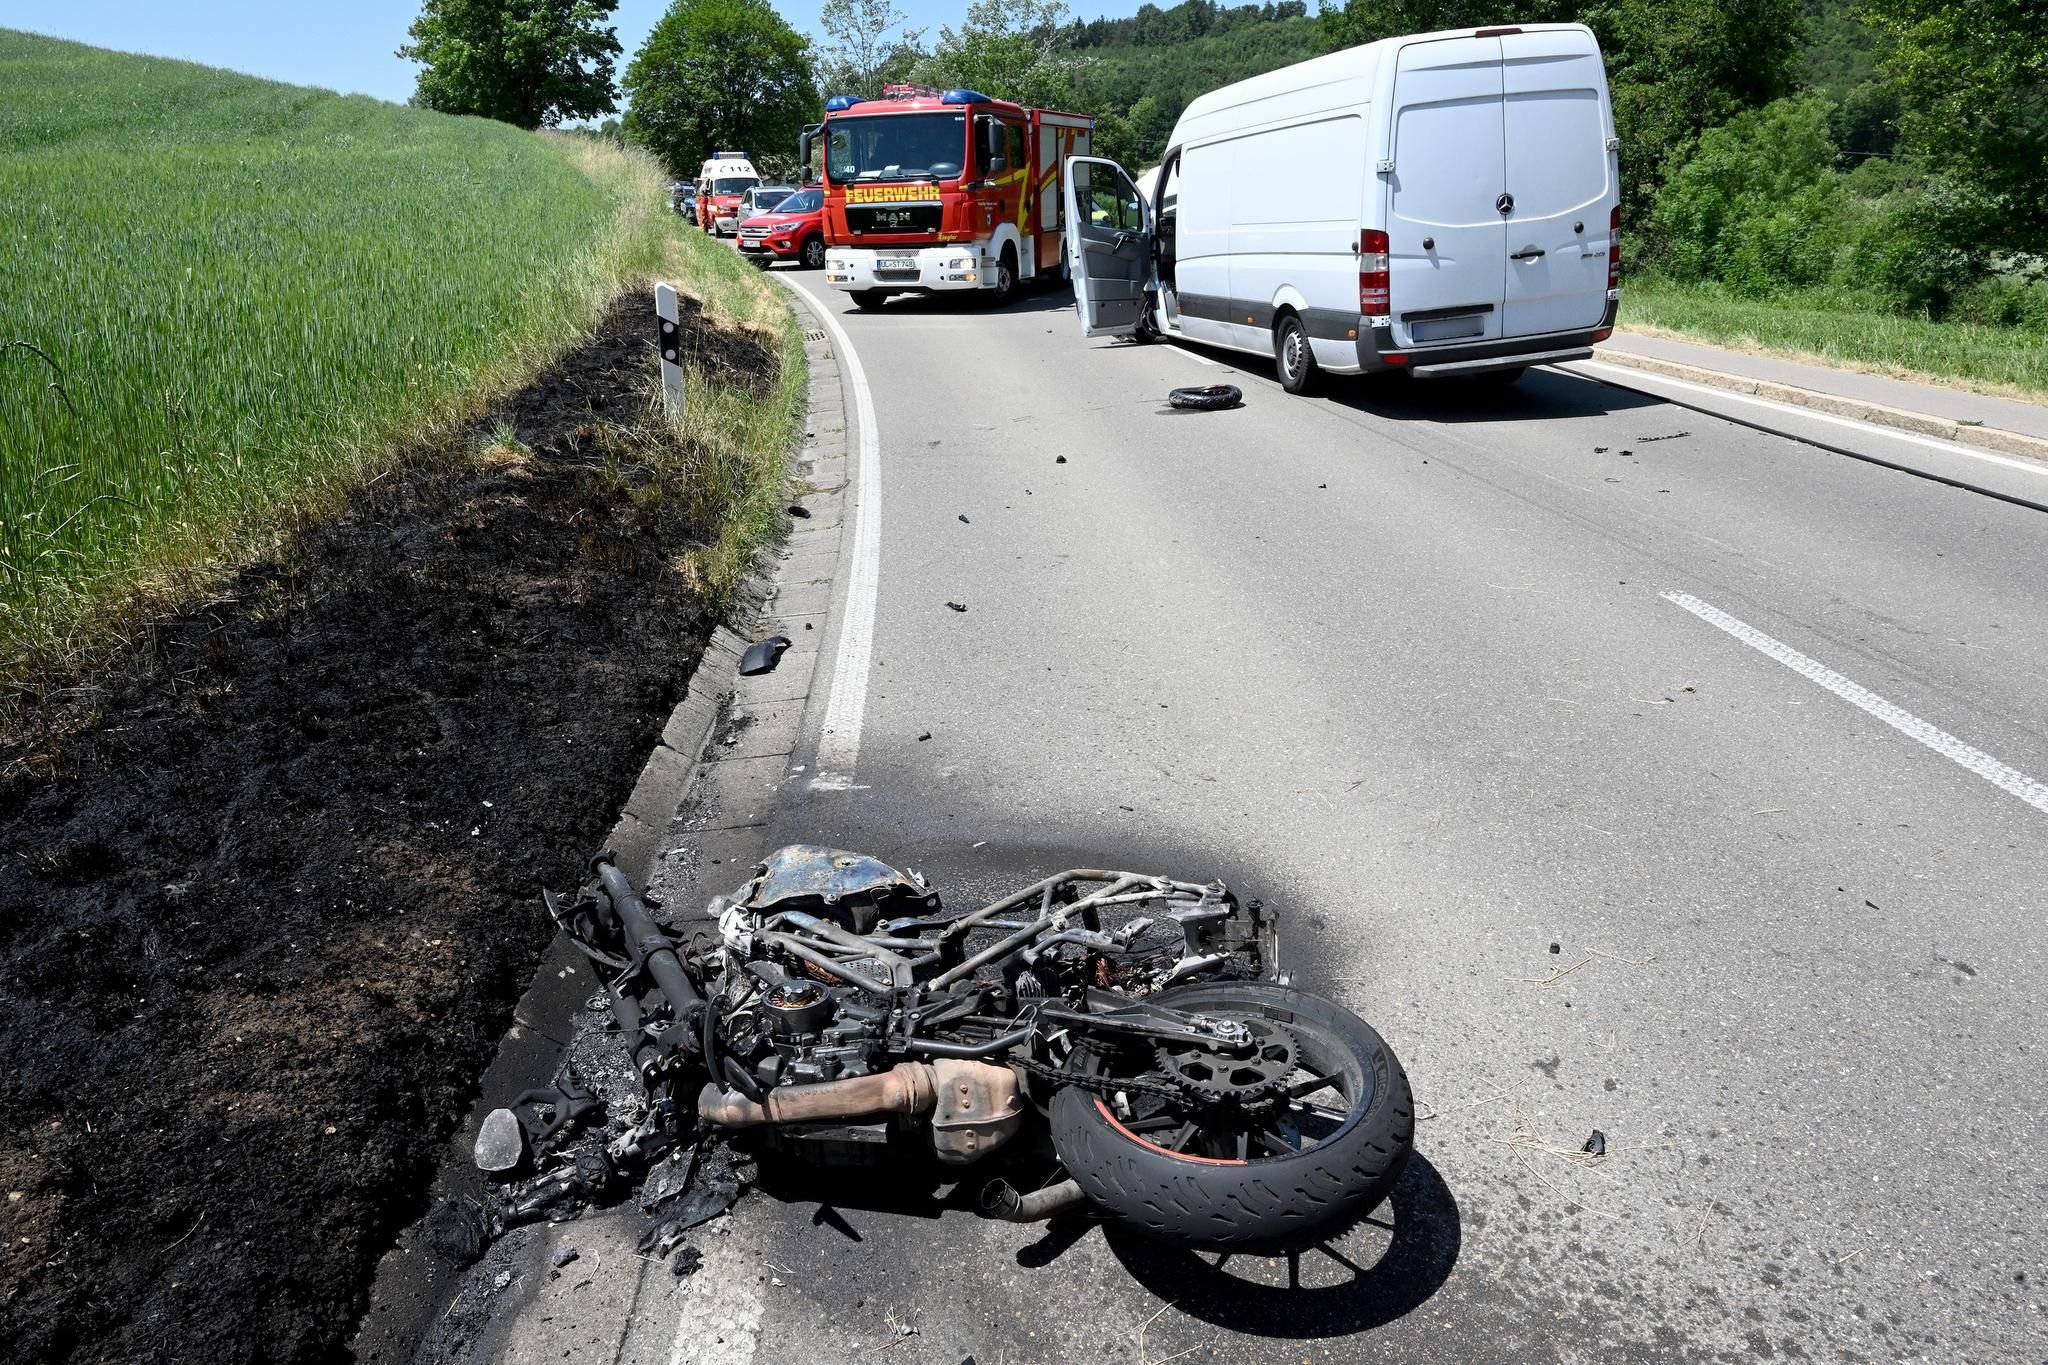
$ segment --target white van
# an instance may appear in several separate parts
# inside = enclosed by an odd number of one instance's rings
[[[1179,120],[1155,181],[1141,191],[1119,165],[1096,157],[1070,159],[1068,261],[1085,336],[1162,334],[1273,356],[1288,391],[1305,392],[1321,372],[1351,374],[1402,368],[1418,376],[1479,375],[1509,382],[1531,365],[1584,357],[1612,332],[1619,296],[1617,148],[1602,57],[1591,30],[1579,25],[1530,25],[1390,38],[1277,70],[1197,98]]]

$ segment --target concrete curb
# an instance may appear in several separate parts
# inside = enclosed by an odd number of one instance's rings
[[[1999,428],[1967,423],[1867,401],[1847,398],[1814,390],[1601,347],[1596,349],[1594,358],[1606,363],[1745,394],[2020,457],[2048,462],[2048,440]]]
[[[785,792],[806,776],[797,754],[833,610],[844,532],[852,409],[832,343],[807,293],[779,279],[805,329],[809,376],[805,439],[795,459],[800,505],[811,515],[794,521],[775,566],[754,584],[760,606],[750,633],[756,639],[780,633],[792,642],[773,673],[733,680],[722,715],[724,726],[706,735],[678,801],[668,809],[645,885],[680,920],[697,916],[711,892],[731,889],[768,850],[769,822],[786,801]]]

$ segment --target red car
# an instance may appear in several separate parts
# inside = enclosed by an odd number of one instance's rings
[[[749,218],[737,226],[738,249],[765,269],[776,260],[800,260],[805,268],[821,269],[825,263],[826,245],[824,234],[822,190],[814,187],[792,194],[772,211]]]

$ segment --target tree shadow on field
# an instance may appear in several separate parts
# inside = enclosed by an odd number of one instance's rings
[[[1450,1276],[1462,1248],[1461,1220],[1456,1200],[1436,1169],[1419,1153],[1413,1156],[1390,1198],[1352,1231],[1301,1254],[1296,1285],[1287,1259],[1239,1255],[1227,1258],[1164,1246],[1111,1223],[1105,1230],[1108,1247],[1133,1278],[1163,1301],[1200,1320],[1240,1334],[1294,1340],[1324,1339],[1373,1330],[1403,1317],[1430,1299]]]

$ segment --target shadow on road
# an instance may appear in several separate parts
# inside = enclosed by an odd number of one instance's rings
[[[1508,422],[1604,415],[1662,405],[1660,398],[1553,369],[1533,368],[1512,385],[1493,385],[1481,380],[1458,378],[1421,379],[1396,371],[1365,375],[1323,375],[1316,390],[1307,398],[1291,399],[1276,386],[1271,359],[1186,340],[1170,343],[1254,381],[1257,390],[1247,387],[1247,399],[1254,395],[1279,400],[1327,403],[1380,417],[1462,424]]]
[[[879,311],[884,314],[946,315],[965,314],[1020,314],[1068,311],[1075,305],[1071,289],[1062,283],[1040,288],[1021,287],[1005,305],[993,306],[983,295],[976,293],[939,293],[899,295],[890,299]]]
[[[1109,1249],[1138,1283],[1190,1316],[1237,1333],[1294,1340],[1331,1338],[1369,1331],[1404,1317],[1432,1297],[1448,1278],[1462,1249],[1461,1220],[1456,1200],[1436,1169],[1419,1153],[1413,1157],[1389,1201],[1354,1232],[1336,1240],[1329,1250],[1303,1253],[1296,1287],[1284,1260],[1232,1256],[1219,1267],[1211,1257],[1164,1246],[1112,1225],[1105,1229]],[[1361,1260],[1360,1248],[1384,1246],[1377,1259]]]
[[[1495,386],[1468,379],[1420,379],[1398,374],[1325,379],[1325,400],[1382,418],[1424,420],[1449,424],[1476,424],[1597,416],[1663,405],[1659,398],[1549,369],[1531,369],[1515,385]]]

